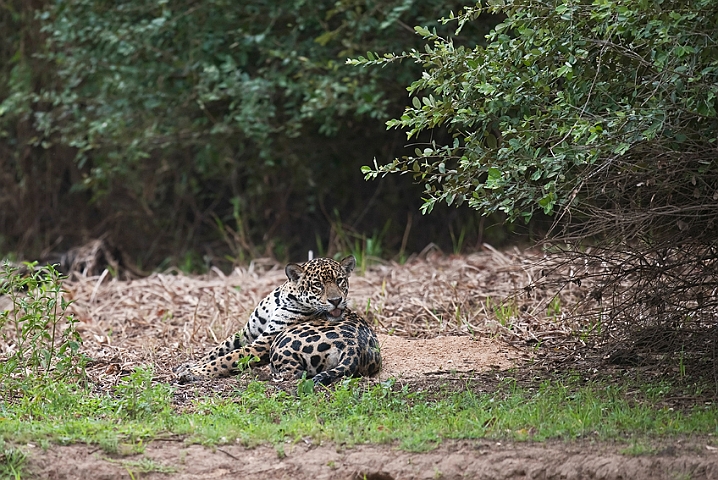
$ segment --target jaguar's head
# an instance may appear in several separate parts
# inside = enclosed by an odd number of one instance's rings
[[[299,294],[298,301],[321,315],[325,315],[330,320],[338,320],[342,318],[346,307],[346,300],[349,286],[348,279],[356,264],[355,256],[350,255],[338,262],[329,258],[316,258],[303,264],[289,263],[284,270],[288,278],[297,288]]]

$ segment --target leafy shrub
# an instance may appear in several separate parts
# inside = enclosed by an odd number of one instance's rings
[[[556,218],[549,238],[554,244],[571,245],[570,268],[561,269],[560,283],[589,280],[596,285],[588,300],[597,300],[600,318],[631,333],[647,328],[644,337],[657,338],[655,330],[691,333],[711,328],[712,335],[700,335],[699,357],[707,358],[718,341],[715,334],[718,280],[716,239],[718,235],[718,49],[718,3],[708,0],[691,2],[610,0],[576,1],[498,0],[475,6],[441,21],[458,25],[457,32],[488,12],[506,16],[488,35],[488,44],[464,46],[428,27],[415,27],[427,41],[426,47],[401,54],[373,54],[348,61],[354,65],[383,66],[403,59],[422,64],[424,71],[408,88],[413,100],[401,116],[387,122],[387,126],[404,130],[409,140],[441,126],[452,133],[447,141],[435,140],[403,158],[362,168],[367,179],[393,174],[408,174],[424,185],[423,212],[430,212],[439,203],[466,204],[484,214],[503,211],[509,219],[530,219],[538,212]],[[662,340],[665,353],[681,351],[688,338],[672,334]]]
[[[2,343],[0,370],[0,390],[9,393],[20,387],[37,381],[60,380],[77,380],[84,376],[85,357],[79,352],[82,340],[76,328],[77,320],[66,310],[71,303],[64,298],[61,282],[64,277],[51,265],[38,267],[36,263],[26,263],[22,268],[4,261],[0,273],[0,300],[4,298],[10,301],[10,307],[0,312],[0,332]]]
[[[506,19],[490,32],[488,45],[465,47],[424,27],[415,28],[428,42],[424,50],[349,60],[354,65],[384,65],[403,59],[423,64],[425,73],[409,87],[413,100],[402,116],[387,123],[390,128],[403,128],[410,139],[423,131],[445,125],[454,135],[448,143],[433,142],[410,157],[363,169],[369,179],[385,173],[409,173],[426,185],[424,211],[430,211],[438,200],[457,205],[464,202],[485,213],[502,210],[512,218],[530,218],[536,210],[551,214],[560,210],[580,210],[597,201],[606,203],[618,189],[635,188],[634,179],[657,173],[678,161],[680,182],[692,182],[698,189],[697,196],[712,195],[715,189],[704,189],[700,180],[717,166],[714,153],[718,129],[718,49],[712,39],[718,34],[718,6],[710,0],[694,2],[632,2],[627,0],[528,2],[503,1],[465,9],[460,15],[442,19],[442,23],[457,22],[459,30],[486,12],[506,14]],[[621,174],[627,175],[627,181],[608,185],[609,193],[602,195],[594,189]],[[689,157],[694,164],[686,169]]]

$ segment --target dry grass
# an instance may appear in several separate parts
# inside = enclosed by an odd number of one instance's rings
[[[218,270],[201,277],[171,273],[155,274],[145,278],[132,280],[115,280],[106,272],[98,276],[74,275],[64,284],[72,301],[71,311],[79,320],[86,354],[95,359],[88,370],[94,380],[105,387],[114,384],[120,374],[130,371],[135,365],[151,363],[160,379],[170,380],[172,367],[197,356],[241,327],[257,303],[270,291],[285,280],[283,265],[259,259],[246,268],[237,268],[227,277]],[[349,302],[351,307],[373,322],[377,331],[394,335],[429,338],[441,335],[491,336],[516,345],[541,344],[569,345],[576,342],[570,336],[573,326],[565,318],[565,312],[546,314],[554,293],[537,289],[525,290],[542,273],[536,265],[541,255],[515,250],[500,252],[488,246],[482,252],[466,256],[445,256],[432,250],[403,264],[387,263],[370,267],[364,275],[354,275],[351,280]],[[569,286],[560,292],[558,305],[564,308],[583,296],[583,290]]]

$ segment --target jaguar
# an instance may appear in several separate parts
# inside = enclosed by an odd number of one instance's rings
[[[371,375],[379,371],[381,362],[376,335],[362,318],[347,308],[346,299],[349,286],[348,279],[357,264],[355,258],[350,255],[338,262],[328,258],[317,258],[303,264],[290,263],[285,268],[287,280],[259,303],[251,315],[245,327],[208,352],[196,364],[190,363],[180,366],[176,371],[181,383],[207,377],[222,377],[239,373],[250,361],[254,367],[271,363],[272,372],[278,375],[292,374],[299,377],[306,372],[317,383],[328,384],[344,375]]]

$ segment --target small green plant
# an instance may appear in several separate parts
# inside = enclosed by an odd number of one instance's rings
[[[587,342],[591,335],[600,336],[602,332],[602,325],[603,311],[596,316],[596,320],[590,321],[587,327],[579,331],[579,337],[582,342]]]
[[[679,368],[680,378],[683,379],[686,377],[686,371],[685,356],[684,347],[682,347],[680,352],[679,355]]]
[[[300,397],[304,396],[308,396],[313,394],[315,385],[312,379],[307,379],[305,371],[303,375],[299,381],[297,387],[297,393]]]
[[[152,385],[153,369],[148,366],[136,367],[130,375],[122,379],[114,389],[118,398],[116,402],[116,414],[125,416],[131,419],[139,419],[148,417],[171,408],[171,394],[172,390],[168,385],[159,383]]]
[[[466,232],[466,227],[462,226],[457,239],[452,227],[449,232],[452,242],[452,250],[455,255],[462,253]]]
[[[456,305],[454,312],[454,318],[456,325],[459,329],[465,328],[468,332],[473,338],[475,335],[475,331],[473,327],[470,322],[469,316],[463,311],[460,305]]]
[[[249,369],[252,363],[256,363],[261,360],[257,357],[252,355],[250,356],[246,356],[238,359],[237,364],[237,369],[240,371],[244,371]]]
[[[71,302],[64,298],[61,282],[65,277],[59,273],[53,265],[38,267],[37,262],[25,263],[22,268],[5,261],[0,272],[0,297],[5,295],[10,301],[9,309],[0,312],[0,339],[7,345],[0,363],[0,390],[7,393],[34,379],[78,379],[84,376],[85,357],[79,353],[82,340],[76,328],[77,320],[67,310]]]
[[[487,296],[486,303],[487,310],[492,312],[500,324],[504,327],[509,328],[513,321],[517,320],[519,311],[515,301],[511,299],[497,303]]]
[[[20,450],[9,446],[5,444],[4,440],[0,436],[0,478],[5,478],[20,479],[21,477],[22,470],[26,457],[24,453]]]
[[[557,296],[553,297],[549,303],[547,307],[547,317],[557,319],[560,317],[561,311],[561,303],[560,298],[557,294]]]
[[[177,267],[181,271],[186,274],[205,274],[208,270],[208,263],[206,259],[201,256],[197,251],[189,251],[180,257]]]

